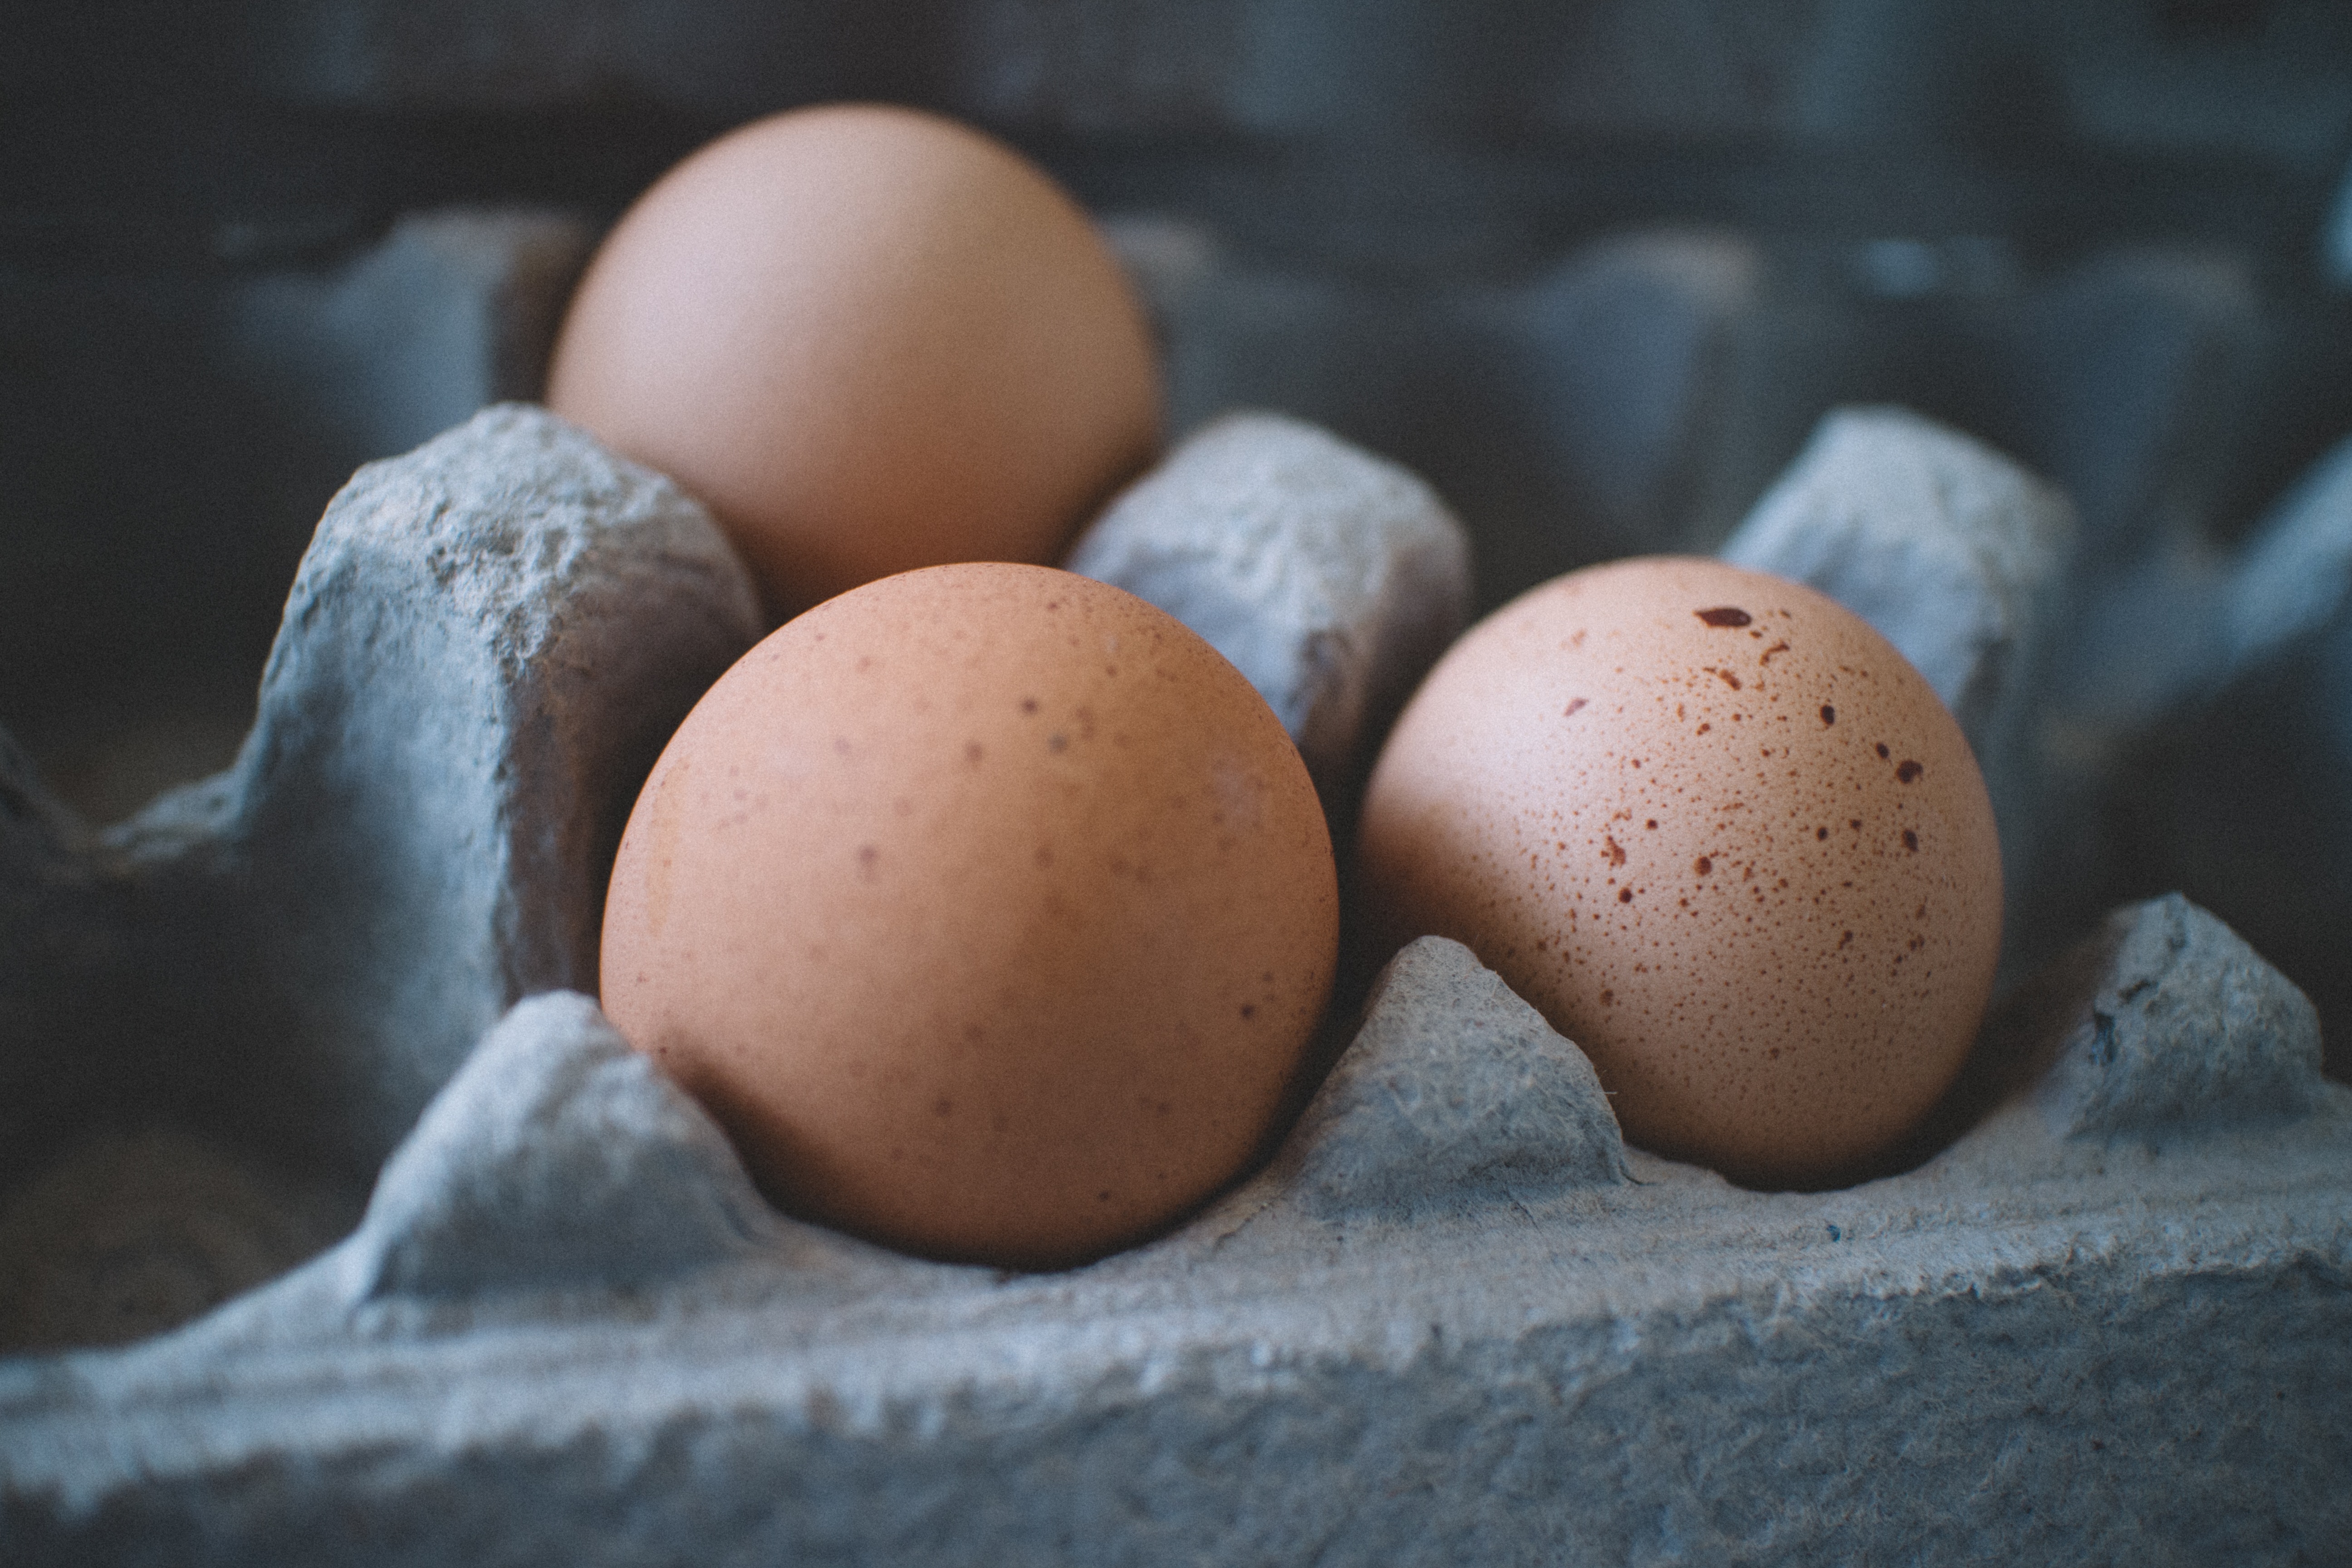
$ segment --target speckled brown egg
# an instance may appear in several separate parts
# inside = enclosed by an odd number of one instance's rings
[[[1360,869],[1368,900],[1391,942],[1430,931],[1461,940],[1591,1057],[1630,1140],[1758,1185],[1822,1185],[1861,1169],[1917,1121],[1955,1076],[1990,994],[1999,942],[2001,886],[1995,824],[1978,767],[1956,723],[1922,677],[1862,618],[1805,586],[1707,560],[1654,557],[1580,571],[1534,589],[1475,626],[1443,659],[1410,703],[1379,759],[1360,824]]]
[[[627,455],[669,474],[712,509],[782,616],[883,574],[967,559],[1055,563],[1092,510],[1155,454],[1161,423],[1157,360],[1144,313],[1120,267],[1083,210],[1038,167],[993,138],[933,114],[886,105],[836,103],[772,115],[719,138],[665,175],[626,213],[596,254],[569,309],[549,372],[549,406]]]
[[[1120,590],[1050,568],[970,563],[896,575],[828,601],[768,637],[705,695],[657,763],[628,824],[611,883],[602,948],[603,1003],[614,1021],[715,1113],[767,1192],[784,1208],[920,1254],[1024,1268],[1068,1265],[1150,1234],[1234,1178],[1266,1132],[1323,1009],[1336,960],[1339,894],[1325,820],[1302,761],[1271,710],[1230,663],[1173,617]]]

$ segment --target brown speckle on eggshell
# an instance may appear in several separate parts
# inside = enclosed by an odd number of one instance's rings
[[[1577,572],[1531,591],[1472,629],[1433,670],[1393,731],[1370,783],[1358,841],[1365,894],[1389,942],[1431,931],[1463,941],[1591,1057],[1631,1140],[1759,1185],[1815,1185],[1857,1170],[1917,1121],[1957,1073],[1990,993],[1999,941],[2001,892],[1996,829],[1979,773],[1956,723],[1918,673],[1865,622],[1811,589],[1712,561],[1653,557]]]

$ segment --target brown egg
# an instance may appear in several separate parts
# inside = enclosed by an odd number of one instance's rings
[[[1156,452],[1161,422],[1156,365],[1146,321],[1122,271],[1083,212],[1043,172],[996,141],[934,115],[879,105],[835,105],[781,113],[726,134],[675,167],[627,212],[594,258],[570,308],[550,370],[548,405],[627,455],[671,475],[713,510],[782,616],[895,571],[960,560],[1057,562],[1081,522]]]
[[[1336,963],[1338,900],[1329,837],[1306,767],[1270,709],[1229,662],[1172,616],[1116,588],[1047,568],[969,563],[892,576],[830,601],[772,633],[706,694],[661,757],[630,818],[613,876],[603,938],[603,1004],[619,1028],[711,1109],[781,1206],[913,1252],[1017,1267],[1065,1266],[1150,1234],[1234,1177],[1265,1134],[1319,1017]]]
[[[1818,1184],[1855,1172],[1913,1125],[1955,1076],[1988,1000],[1999,943],[2001,889],[1995,825],[1977,765],[1957,725],[1921,676],[1864,621],[1811,589],[1706,559],[1639,559],[1575,573],[1534,589],[1472,629],[1434,668],[1389,739],[1372,778],[1360,836],[1361,879],[1391,941],[1429,931],[1461,940],[1591,1057],[1631,1140],[1757,1184]]]

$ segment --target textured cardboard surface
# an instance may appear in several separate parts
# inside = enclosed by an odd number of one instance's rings
[[[129,1281],[158,1329],[242,1289],[208,1315],[127,1346],[0,1359],[0,1544],[11,1563],[1449,1562],[2328,1562],[2352,1519],[2352,1090],[2321,1080],[2309,1003],[2218,921],[2178,898],[2124,908],[2004,1012],[1911,1168],[1837,1193],[1760,1194],[1623,1146],[1591,1064],[1455,943],[1414,943],[1377,981],[1355,1040],[1268,1164],[1160,1239],[1063,1275],[1010,1275],[904,1258],[775,1213],[704,1113],[633,1053],[579,994],[520,994],[578,984],[597,889],[580,858],[635,789],[609,724],[659,731],[750,626],[742,578],[692,504],[535,410],[505,408],[360,478],[324,523],[289,610],[255,736],[236,768],[98,840],[10,773],[0,916],[56,943],[0,973],[52,1036],[11,1037],[14,1100],[96,1130],[49,1150],[0,1215],[19,1346],[55,1347],[42,1314],[107,1313]],[[108,1040],[72,1030],[140,1018],[175,985],[252,1031],[236,1097],[132,1101],[194,1124],[107,1137]],[[337,1246],[254,1289],[334,1226],[317,1179],[255,1158],[254,1104],[308,1118],[278,1147],[339,1146],[374,1172],[363,1218]],[[244,963],[144,990],[120,978],[195,935]],[[1346,495],[1363,460],[1337,448],[1306,478],[1305,512]],[[237,1013],[256,975],[292,999],[282,1013]],[[1294,426],[1257,426],[1276,453],[1302,439]]]
[[[593,986],[604,879],[636,785],[695,698],[761,629],[747,578],[704,512],[666,479],[613,458],[542,411],[509,405],[353,479],[321,521],[294,587],[260,692],[257,720],[235,763],[100,836],[47,799],[11,746],[0,757],[6,811],[0,860],[0,918],[9,937],[0,965],[0,1156],[16,1183],[15,1236],[54,1235],[64,1223],[40,1174],[87,1131],[130,1136],[154,1173],[142,1189],[168,1195],[178,1131],[202,1134],[249,1188],[298,1193],[302,1224],[236,1223],[233,1237],[189,1246],[181,1285],[129,1291],[116,1316],[25,1305],[37,1289],[61,1303],[88,1299],[26,1265],[0,1268],[24,1342],[92,1342],[152,1330],[296,1263],[352,1218],[353,1199],[485,1030],[521,996],[555,986]],[[201,1237],[214,1223],[185,1204],[135,1255],[170,1255],[175,1228]],[[146,1265],[92,1254],[89,1278],[145,1278]]]
[[[1068,568],[1123,588],[1178,616],[1248,676],[1300,748],[1329,812],[1340,816],[1371,760],[1366,743],[1383,735],[1415,683],[1464,626],[1471,595],[1468,535],[1442,501],[1419,478],[1298,420],[1264,414],[1226,416],[1192,436],[1150,474],[1120,495],[1073,545]]]
[[[2348,1525],[2352,1092],[2305,1080],[2310,1110],[2248,1134],[2176,1121],[2162,1142],[2055,1129],[2030,1100],[2014,1101],[1916,1172],[1836,1194],[1763,1194],[1631,1151],[1620,1176],[1572,1045],[1538,1049],[1568,1092],[1480,1116],[1481,1085],[1529,1070],[1528,1015],[1461,948],[1430,940],[1401,957],[1350,1056],[1275,1164],[1169,1237],[1068,1275],[1015,1276],[906,1260],[766,1213],[692,1104],[633,1062],[583,999],[544,997],[516,1009],[386,1170],[366,1226],[331,1254],[193,1327],[134,1350],[0,1366],[8,1479],[0,1528],[18,1562],[754,1562],[1559,1561],[2326,1561]],[[1399,1102],[1432,1107],[1486,1147],[1467,1182],[1458,1139],[1397,1137]],[[1432,1051],[1429,1023],[1477,994],[1453,1055]],[[667,1210],[677,1233],[649,1247],[646,1223]],[[2145,1054],[2116,1060],[2142,1079],[2168,1070]]]

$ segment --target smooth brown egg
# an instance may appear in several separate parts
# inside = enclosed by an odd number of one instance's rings
[[[1995,824],[1978,767],[1956,723],[1921,676],[1864,621],[1813,590],[1706,559],[1639,559],[1575,573],[1534,589],[1472,629],[1433,669],[1391,735],[1370,783],[1360,835],[1361,881],[1389,941],[1430,931],[1461,940],[1591,1057],[1629,1139],[1759,1185],[1814,1185],[1855,1173],[1915,1123],[1953,1079],[1987,1003],[1999,946],[2001,886]]]
[[[611,884],[602,949],[603,1003],[618,1027],[714,1112],[780,1206],[919,1254],[1009,1266],[1051,1268],[1083,1260],[1160,1229],[1233,1179],[1266,1133],[1323,1009],[1336,962],[1339,894],[1325,820],[1302,761],[1271,710],[1230,663],[1171,616],[1118,589],[1049,568],[968,563],[893,576],[829,601],[772,633],[705,695],[659,760],[628,823]]]
[[[1056,562],[1090,512],[1156,453],[1161,424],[1157,366],[1146,321],[1122,271],[1083,211],[1037,167],[995,140],[935,115],[880,105],[832,105],[776,114],[719,138],[666,174],[626,213],[594,258],[568,311],[549,374],[548,405],[625,454],[670,475],[713,510],[781,616],[892,572],[962,560]]]

